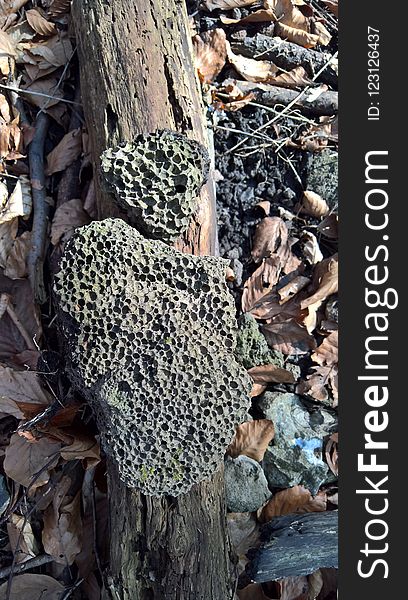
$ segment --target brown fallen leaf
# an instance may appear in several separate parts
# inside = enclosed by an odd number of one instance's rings
[[[72,0],[51,0],[47,3],[49,4],[48,10],[48,14],[52,17],[58,17],[68,12],[70,8]]]
[[[91,219],[87,212],[86,213],[83,207],[82,199],[71,199],[59,206],[55,212],[51,227],[51,243],[55,246],[61,241],[65,243],[73,234],[76,229],[90,223]]]
[[[306,48],[314,48],[319,42],[319,36],[297,28],[289,26],[281,22],[277,22],[275,26],[275,34],[283,39],[297,44]]]
[[[29,371],[19,371],[0,365],[0,411],[13,416],[18,419],[22,419],[29,418],[24,410],[24,406],[34,404],[40,412],[50,405],[52,400],[48,393],[42,388],[38,380],[37,374]]]
[[[42,540],[45,551],[53,557],[55,562],[61,564],[68,566],[72,564],[82,548],[82,531],[81,506],[81,491],[79,490],[74,497],[68,495],[68,490],[72,483],[68,476],[63,476],[55,491],[52,503],[47,507],[43,513],[43,517],[44,525],[42,533]]]
[[[327,500],[325,492],[320,492],[313,498],[310,491],[301,485],[298,485],[293,487],[277,492],[260,511],[259,518],[260,522],[264,523],[269,521],[275,517],[288,514],[295,513],[322,512],[326,510],[326,502]]]
[[[290,145],[303,150],[313,152],[317,152],[327,147],[329,141],[332,137],[332,124],[325,117],[321,117],[319,124],[311,125],[307,128],[302,130],[301,134],[288,144]]]
[[[275,583],[279,589],[279,596],[280,600],[308,600],[308,589],[309,591],[308,581],[306,576],[295,576],[282,579]]]
[[[338,384],[337,380],[338,376],[338,370],[337,366],[321,366],[313,368],[311,374],[307,375],[306,379],[299,382],[296,388],[296,393],[308,395],[318,401],[330,404],[333,408],[337,406],[338,396]],[[334,402],[329,402],[329,394],[326,385],[329,385],[332,391]]]
[[[242,299],[242,308],[243,312],[247,312],[252,311],[256,304],[260,302],[262,298],[270,292],[278,280],[281,268],[280,261],[278,257],[266,258],[262,263],[244,284]]]
[[[265,216],[269,216],[270,211],[271,207],[271,202],[266,200],[260,200],[256,205],[256,207],[258,207],[262,210],[264,211]]]
[[[252,583],[242,589],[237,591],[236,595],[239,600],[271,600],[271,596],[266,596],[264,592],[261,584],[257,583]]]
[[[63,595],[65,588],[55,579],[47,575],[33,574],[22,574],[13,577],[10,594],[8,594],[8,588],[9,582],[7,581],[0,585],[0,600],[21,600],[30,598],[32,600],[60,600]]]
[[[241,109],[256,99],[256,94],[252,92],[247,94],[243,94],[238,98],[229,102],[223,103],[222,109],[226,111],[235,112]]]
[[[29,24],[36,33],[43,36],[47,36],[47,37],[56,33],[56,28],[54,23],[52,23],[45,18],[38,9],[30,9],[25,12],[25,15]]]
[[[234,551],[239,558],[239,562],[237,566],[238,575],[243,571],[248,561],[247,555],[249,550],[260,545],[260,538],[259,531],[260,527],[256,517],[255,513],[227,513],[227,523],[228,531]]]
[[[313,294],[301,302],[301,309],[306,308],[320,300],[321,301],[325,300],[328,296],[338,292],[338,254],[336,253],[331,257],[322,261],[316,265],[313,277],[312,287],[315,290]]]
[[[38,554],[39,549],[33,533],[31,525],[27,519],[13,512],[8,519],[7,524],[7,531],[12,552],[15,553],[17,563],[21,563],[32,558]]]
[[[29,442],[23,437],[17,434],[13,434],[10,440],[10,444],[6,449],[4,464],[4,472],[14,481],[28,488],[32,491],[41,486],[47,483],[50,477],[50,469],[56,465],[59,459],[59,453],[61,444],[43,438],[34,442]]]
[[[82,141],[81,128],[69,131],[59,143],[47,156],[47,164],[46,175],[51,175],[57,172],[64,170],[78,158],[82,151]]]
[[[245,7],[255,3],[258,0],[203,0],[203,7],[207,8],[207,10],[212,11],[218,9],[222,9],[229,10],[235,8]]]
[[[322,0],[323,4],[337,17],[338,17],[338,0]]]
[[[17,217],[21,217],[26,220],[30,216],[32,207],[31,188],[28,180],[26,176],[20,176],[9,198],[6,197],[8,196],[7,187],[1,181],[0,186],[0,224],[6,223],[13,220]]]
[[[315,235],[309,231],[305,231],[302,235],[300,241],[305,259],[309,264],[314,265],[322,261],[324,257],[322,253],[317,239]]]
[[[203,83],[211,83],[221,71],[225,64],[227,55],[226,42],[226,35],[224,30],[220,28],[204,32],[193,37],[193,43],[195,54],[195,65],[198,71],[200,79]]]
[[[309,215],[318,218],[322,217],[327,215],[330,209],[325,200],[318,194],[309,190],[305,190],[303,194],[302,198],[299,204],[299,209],[301,213]]]
[[[319,232],[327,238],[337,240],[338,238],[338,215],[334,213],[329,215],[319,224],[317,228]]]
[[[263,258],[268,258],[273,254],[280,252],[286,256],[288,239],[288,231],[287,227],[282,219],[278,217],[266,217],[258,224],[255,230],[251,255],[253,259],[256,263],[260,262]]]
[[[318,36],[318,43],[323,46],[327,46],[331,41],[332,37],[330,33],[325,26],[321,21],[313,21],[312,26],[312,33]]]
[[[281,352],[286,355],[298,355],[305,354],[316,348],[316,342],[314,337],[308,333],[306,328],[293,319],[288,319],[283,316],[282,320],[279,316],[260,328],[264,334],[270,347]]]
[[[251,398],[258,396],[264,392],[267,388],[267,386],[263,384],[260,384],[254,383],[251,390],[249,395],[250,395]]]
[[[278,67],[269,61],[259,60],[248,58],[241,55],[234,54],[228,41],[226,43],[228,61],[233,65],[236,70],[245,80],[255,82],[268,82],[272,80],[278,71]]]
[[[58,85],[59,80],[55,77],[51,76],[43,79],[39,79],[32,81],[30,81],[26,84],[21,86],[27,93],[24,94],[24,98],[33,105],[48,112],[48,109],[58,104],[63,96],[63,92]],[[37,95],[37,93],[46,95],[45,96]],[[31,94],[28,92],[34,92]]]
[[[301,89],[310,85],[314,85],[313,81],[309,77],[303,67],[299,66],[287,72],[283,72],[276,76],[271,83],[279,87],[283,87],[291,89],[298,88],[296,89]]]
[[[60,453],[62,458],[67,461],[74,460],[81,460],[86,470],[97,465],[101,461],[99,445],[95,437],[83,431],[73,430],[75,431],[69,432],[71,439],[71,443],[63,446]]]
[[[338,364],[338,331],[334,331],[334,332],[327,336],[320,345],[315,352],[311,355],[312,360],[322,366],[332,366]]]
[[[310,335],[315,329],[317,324],[317,313],[323,301],[317,301],[317,302],[307,307],[308,314],[303,318],[303,323]]]
[[[282,287],[278,287],[277,292],[280,298],[279,303],[284,304],[290,300],[300,291],[310,284],[310,279],[301,275],[297,275],[297,276],[290,280],[287,284]]]
[[[15,238],[12,246],[10,250],[5,264],[4,275],[12,279],[20,279],[27,276],[27,259],[31,246],[31,231],[26,231],[16,238]]]
[[[259,462],[263,459],[266,450],[275,433],[273,422],[266,419],[260,419],[243,423],[237,427],[234,439],[227,449],[226,454],[235,458],[240,455],[245,455]]]
[[[313,600],[317,599],[322,589],[323,585],[323,576],[320,569],[307,576],[308,584],[308,593],[307,600]]]
[[[247,371],[255,383],[261,384],[276,383],[294,383],[294,379],[293,374],[289,371],[283,368],[277,366],[273,364],[268,364],[264,365],[256,366],[251,368]]]
[[[334,475],[338,476],[339,471],[338,466],[338,433],[333,433],[327,441],[325,451],[326,462]]]

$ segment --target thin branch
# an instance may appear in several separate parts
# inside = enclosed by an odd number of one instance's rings
[[[0,89],[7,90],[19,94],[26,94],[46,98],[50,100],[58,100],[56,101],[69,104],[82,106],[81,103],[58,97],[39,92],[31,91],[28,89],[26,90],[12,86],[9,86],[4,84],[0,84]]]
[[[53,557],[47,554],[43,554],[32,558],[22,563],[17,564],[13,568],[13,575],[17,575],[28,570],[38,567],[53,561]],[[12,570],[12,565],[0,569],[0,579],[8,578]]]

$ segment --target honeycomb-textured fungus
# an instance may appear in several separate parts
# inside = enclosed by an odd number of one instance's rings
[[[247,418],[249,378],[234,356],[236,328],[234,304],[225,282],[225,269],[229,262],[213,257],[200,257],[183,254],[158,241],[145,239],[134,229],[120,220],[108,219],[77,230],[67,245],[55,283],[61,326],[67,343],[68,369],[75,384],[91,402],[97,417],[104,449],[117,463],[121,478],[129,486],[151,495],[186,493],[193,484],[210,476],[218,466],[238,424]]]
[[[166,241],[174,240],[187,229],[191,218],[197,207],[199,191],[208,174],[209,161],[207,152],[204,147],[180,134],[166,130],[162,130],[155,133],[140,135],[132,142],[125,142],[114,148],[107,149],[101,156],[101,164],[102,172],[118,203],[126,212],[130,223],[149,236]]]

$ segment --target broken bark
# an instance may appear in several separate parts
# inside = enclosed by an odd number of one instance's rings
[[[318,97],[313,99],[311,102],[307,101],[308,95],[299,96],[299,91],[267,84],[259,84],[240,80],[237,84],[240,90],[246,94],[252,92],[256,94],[255,102],[266,106],[273,107],[280,104],[286,106],[290,104],[295,100],[294,109],[300,109],[305,115],[318,116],[332,116],[337,114],[338,110],[338,93],[335,91],[330,91],[322,92]],[[313,94],[313,87],[311,90]]]
[[[234,52],[250,58],[258,57],[267,60],[271,61],[279,67],[288,71],[297,67],[302,66],[311,78],[326,65],[330,59],[330,55],[326,53],[321,53],[314,50],[304,48],[296,44],[283,40],[278,37],[272,37],[259,33],[256,34],[252,37],[245,35],[245,31],[241,30],[232,35],[231,42],[231,48]],[[319,76],[318,81],[325,83],[336,89],[338,85],[338,77],[333,67],[329,64]]]
[[[244,587],[251,581],[259,583],[278,580],[287,577],[307,575],[321,568],[332,568],[338,566],[338,511],[332,511],[303,514],[292,514],[275,518],[261,528],[261,547],[249,553],[250,561],[241,577],[240,586]]]
[[[99,157],[103,150],[123,140],[131,140],[138,134],[165,128],[181,132],[208,146],[204,114],[197,81],[192,64],[190,37],[184,3],[177,0],[110,0],[75,0],[73,4],[73,20],[77,37],[84,111],[88,127],[96,177],[98,217],[118,216],[126,220],[126,214],[119,211],[112,198],[101,185],[99,170]],[[222,472],[194,487],[189,494],[173,498],[148,497],[126,487],[119,478],[115,464],[108,462],[110,508],[110,566],[105,575],[104,599],[128,600],[230,600],[233,595],[235,577],[226,525],[226,513]],[[216,254],[216,238],[214,186],[211,178],[202,191],[198,210],[188,231],[176,245],[179,249],[196,254]]]

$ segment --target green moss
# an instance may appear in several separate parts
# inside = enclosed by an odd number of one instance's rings
[[[142,465],[139,469],[141,482],[145,483],[147,481],[152,477],[153,477],[155,472],[155,468],[153,467],[149,467],[149,468],[144,465]]]
[[[284,357],[281,352],[270,349],[263,334],[261,332],[257,322],[251,314],[245,313],[240,317],[236,348],[235,353],[238,361],[241,362],[246,369],[256,366],[267,364],[274,364],[279,367],[283,367],[284,363]]]

